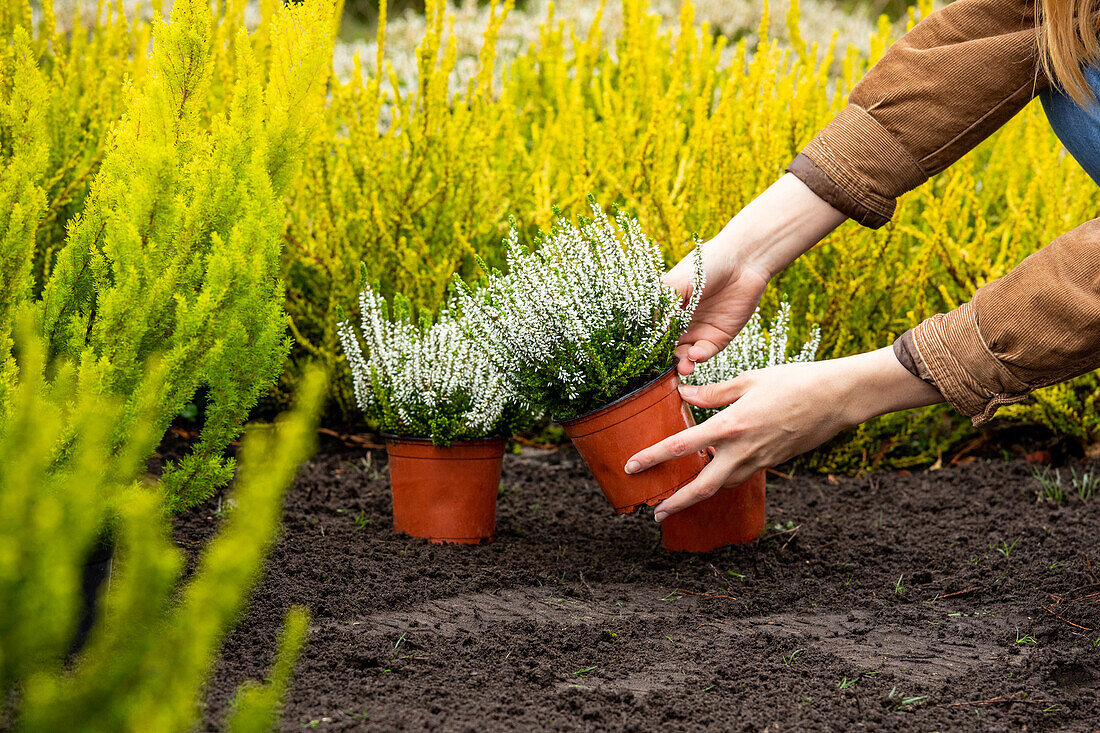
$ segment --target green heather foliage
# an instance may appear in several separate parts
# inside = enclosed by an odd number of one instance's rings
[[[206,497],[232,477],[234,462],[223,455],[257,401],[279,377],[289,345],[279,267],[284,215],[281,198],[299,171],[301,153],[319,121],[332,37],[331,0],[279,6],[264,32],[251,40],[241,27],[228,39],[223,27],[212,33],[210,6],[200,0],[180,0],[173,5],[171,22],[156,22],[148,69],[127,93],[131,99],[105,139],[102,161],[84,195],[81,210],[66,221],[66,238],[52,258],[52,268],[34,307],[52,359],[64,358],[98,374],[97,389],[126,400],[116,432],[124,436],[134,415],[132,395],[140,393],[154,358],[163,380],[152,422],[158,435],[197,394],[206,399],[201,439],[191,453],[167,469],[163,480],[167,510],[178,511]],[[19,237],[3,267],[16,282],[5,298],[25,297],[32,293],[26,219],[40,208],[41,190],[28,193],[24,207],[10,223],[4,239]],[[42,97],[42,74],[36,74],[24,30],[15,30],[6,62],[18,68],[7,105],[15,111],[24,99]],[[26,134],[31,143],[5,145],[4,153],[31,174],[40,167],[42,141]],[[6,126],[41,127],[42,119],[5,114]],[[71,89],[63,81],[51,86],[51,95],[65,97]],[[79,54],[80,33],[74,31],[70,53]],[[108,23],[104,34],[124,35]],[[125,59],[125,49],[117,45],[112,52]],[[255,59],[254,46],[266,56],[262,62]],[[40,242],[37,256],[50,260]],[[50,179],[70,172],[53,170]]]
[[[258,426],[245,437],[231,513],[201,555],[197,569],[180,588],[183,554],[172,544],[162,508],[163,485],[142,478],[145,455],[160,437],[150,422],[135,418],[121,446],[114,433],[122,408],[80,385],[81,370],[55,363],[52,378],[45,378],[44,348],[33,339],[21,339],[17,382],[0,436],[0,702],[0,717],[21,730],[41,732],[187,730],[196,723],[203,686],[223,638],[243,609],[278,527],[283,495],[299,465],[312,451],[323,381],[315,374],[303,384],[299,407],[272,427]],[[108,530],[118,544],[109,594],[84,651],[73,664],[65,661],[79,609],[82,566],[97,539]],[[268,685],[245,688],[233,720],[234,730],[269,729],[304,635],[305,611],[295,610],[288,617],[279,656]],[[151,378],[150,393],[158,386]]]

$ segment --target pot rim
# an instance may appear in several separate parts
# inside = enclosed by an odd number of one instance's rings
[[[668,376],[672,372],[676,371],[676,363],[672,363],[674,364],[652,380],[611,402],[605,404],[590,411],[576,416],[563,421],[555,417],[552,417],[553,421],[563,427],[570,425],[595,416],[599,413],[616,407],[635,398],[642,392],[650,388]]]
[[[383,432],[379,433],[386,442],[400,442],[429,445],[442,449],[449,448],[458,445],[471,445],[503,443],[507,441],[507,437],[489,438],[482,438],[470,440],[459,440],[453,441],[446,446],[435,446],[434,442],[429,438],[410,437],[392,433]]]

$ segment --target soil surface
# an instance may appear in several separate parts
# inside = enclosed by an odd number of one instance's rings
[[[875,730],[1098,730],[1100,721],[1100,495],[1087,502],[1072,494],[1062,503],[1038,502],[1031,464],[980,461],[932,472],[839,479],[768,476],[768,533],[750,545],[694,556],[663,552],[651,512],[616,517],[574,452],[532,450],[506,457],[494,543],[480,546],[440,546],[392,534],[385,453],[328,446],[305,468],[287,499],[283,533],[246,614],[228,640],[206,692],[205,726],[217,731],[239,683],[266,674],[284,610],[297,603],[312,609],[312,628],[281,723],[285,730],[788,730],[865,728]],[[177,519],[176,538],[192,555],[217,530],[216,502]]]

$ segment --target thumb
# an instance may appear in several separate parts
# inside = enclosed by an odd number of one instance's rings
[[[698,386],[694,385],[681,384],[679,390],[683,400],[695,406],[707,409],[724,407],[736,401],[744,394],[747,389],[746,381],[743,376],[739,376],[734,379],[722,382]]]
[[[687,358],[695,362],[704,362],[715,356],[723,348],[714,342],[706,339],[700,339],[691,344],[686,354]]]
[[[681,298],[681,304],[686,303],[690,299],[693,289],[693,277],[694,271],[692,267],[685,267],[686,260],[682,260],[662,276],[662,282],[666,285],[676,290]]]

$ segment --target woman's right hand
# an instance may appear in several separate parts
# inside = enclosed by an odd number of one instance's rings
[[[682,336],[676,352],[679,374],[686,375],[693,371],[695,362],[706,361],[725,348],[747,322],[758,305],[765,287],[772,277],[846,220],[846,216],[830,206],[796,177],[788,172],[736,215],[716,237],[703,245],[706,285],[692,321]],[[685,300],[691,296],[693,265],[688,256],[666,274],[665,281],[677,290]]]

